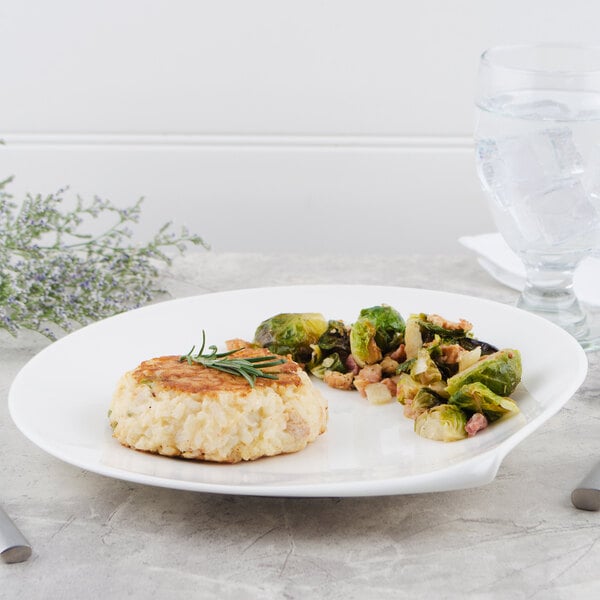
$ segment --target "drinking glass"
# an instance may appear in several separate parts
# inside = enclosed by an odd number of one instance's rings
[[[600,348],[600,311],[583,305],[574,294],[573,278],[576,267],[586,257],[600,249],[600,47],[557,44],[494,47],[484,52],[480,59],[476,96],[477,118],[475,132],[477,170],[499,231],[525,265],[526,283],[517,303],[520,307],[542,315],[557,323],[577,338],[586,350]]]

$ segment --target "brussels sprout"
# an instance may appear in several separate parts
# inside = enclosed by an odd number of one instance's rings
[[[482,355],[482,350],[481,346],[477,346],[471,350],[466,350],[460,357],[458,363],[458,371],[463,371],[472,365],[479,361]]]
[[[310,344],[311,352],[311,356],[309,361],[305,364],[305,368],[311,371],[313,368],[317,367],[322,363],[324,356],[322,351],[318,344]]]
[[[381,305],[368,308],[364,308],[360,312],[358,320],[369,320],[376,327],[375,341],[380,349],[384,354],[397,348],[403,339],[403,335],[405,330],[405,321],[398,311],[389,305]]]
[[[453,323],[437,315],[428,315],[424,313],[420,313],[411,315],[410,319],[418,324],[423,343],[431,342],[437,334],[443,342],[453,342],[458,339],[464,338],[473,326],[469,323],[461,320],[459,323]]]
[[[406,402],[412,400],[423,386],[417,382],[407,373],[402,373],[396,378],[394,378],[396,385],[398,401],[402,404],[406,404]]]
[[[452,364],[446,363],[438,359],[433,361],[440,372],[443,379],[446,380],[456,374],[458,370],[458,364]]]
[[[410,374],[411,370],[413,366],[416,361],[416,356],[415,358],[409,359],[399,364],[397,368],[396,373],[398,375],[402,373],[406,373]]]
[[[417,356],[419,350],[423,344],[423,340],[420,325],[421,315],[411,315],[406,322],[405,335],[405,352],[408,360],[415,359]]]
[[[456,406],[446,404],[442,404],[433,407],[420,414],[415,420],[414,425],[414,431],[421,436],[433,440],[448,442],[455,441],[466,438],[467,434],[465,428],[467,421],[467,416],[461,409]]]
[[[343,321],[335,320],[330,320],[327,325],[327,329],[320,337],[317,343],[320,348],[327,354],[337,352],[343,360],[350,354],[350,344],[349,331]]]
[[[487,355],[474,364],[447,380],[447,392],[452,396],[464,385],[475,382],[480,382],[484,384],[494,393],[504,397],[509,396],[514,390],[520,381],[522,372],[521,363],[521,357],[519,351],[514,349],[503,349],[493,354]]]
[[[448,399],[448,404],[456,406],[460,408],[469,414],[476,413],[483,413],[490,422],[494,421],[510,413],[518,413],[519,409],[515,402],[509,398],[503,397],[496,394],[483,384],[479,382],[475,382],[463,386]]]
[[[350,345],[351,353],[360,367],[380,361],[384,353],[397,349],[403,339],[405,324],[404,320],[398,311],[388,305],[381,305],[360,310],[359,319],[352,326],[350,332]]]
[[[320,337],[327,329],[327,322],[320,313],[283,313],[274,316],[262,322],[258,327],[255,333],[255,342],[277,354],[285,355],[290,354],[295,361],[304,364],[310,362],[313,352],[311,345],[316,344]]]
[[[457,345],[454,344],[442,343],[440,336],[436,334],[433,339],[433,340],[424,344],[423,348],[426,348],[433,362],[441,374],[442,379],[446,380],[458,372],[458,364],[450,362],[447,362],[448,358],[452,353],[452,349]]]
[[[410,374],[417,382],[425,385],[442,380],[442,374],[430,355],[428,348],[422,347],[418,352],[416,359],[412,366]]]
[[[421,387],[416,394],[411,403],[411,408],[412,418],[415,418],[423,412],[435,406],[446,403],[446,401],[443,397],[432,389],[427,387]]]
[[[456,342],[465,349],[470,351],[476,348],[480,348],[482,355],[488,355],[497,352],[498,348],[488,343],[474,338],[464,337],[456,338]]]
[[[366,320],[359,320],[351,327],[350,336],[350,340],[351,352],[357,364],[361,367],[378,362],[382,359],[382,353],[375,340],[376,328],[372,321]]]
[[[426,342],[431,340],[435,335],[439,335],[443,340],[448,341],[464,337],[466,332],[462,329],[456,330],[446,329],[438,325],[435,325],[425,320],[420,322],[421,329],[424,341]]]
[[[318,378],[323,379],[326,371],[336,371],[344,374],[347,370],[344,364],[337,353],[333,353],[323,359],[321,363],[308,368],[310,372]]]

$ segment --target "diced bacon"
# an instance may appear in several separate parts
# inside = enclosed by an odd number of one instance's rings
[[[360,369],[359,365],[357,363],[352,355],[350,354],[347,358],[345,362],[345,365],[349,372],[353,373],[353,375],[357,375],[359,373]]]
[[[399,362],[403,362],[406,360],[406,356],[405,345],[403,342],[400,346],[389,355],[391,359],[392,359]]]
[[[467,351],[458,344],[450,344],[448,345],[444,344],[440,345],[441,357],[441,362],[448,364],[455,364],[459,362],[461,356]]]
[[[412,406],[413,400],[412,398],[407,398],[404,405],[403,413],[406,418],[415,419],[415,412]]]
[[[436,325],[448,330],[459,330],[470,331],[473,327],[472,323],[464,319],[461,319],[457,322],[450,321],[439,315],[435,314],[427,314],[427,320],[434,325]]]
[[[473,436],[479,431],[487,427],[488,423],[487,418],[481,413],[474,413],[469,419],[465,427],[465,429],[469,437]]]
[[[354,376],[351,372],[347,373],[342,373],[334,371],[329,370],[325,372],[323,380],[326,384],[333,388],[343,390],[351,390],[353,384]]]
[[[357,390],[364,396],[366,395],[365,388],[368,384],[382,381],[382,370],[380,364],[366,365],[358,374],[355,378],[353,383]]]
[[[397,387],[395,381],[390,378],[383,378],[381,381],[382,384],[386,385],[393,397],[396,397],[397,393]]]
[[[395,375],[399,365],[399,362],[393,359],[389,356],[385,356],[380,364],[382,369],[383,373],[387,375]]]
[[[375,364],[371,365],[368,365],[361,369],[358,376],[365,379],[369,382],[373,383],[381,381],[382,377],[382,369],[380,364]]]

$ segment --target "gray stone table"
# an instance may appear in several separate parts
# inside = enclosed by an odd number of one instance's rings
[[[464,491],[386,497],[305,499],[215,495],[143,486],[100,476],[60,462],[34,446],[16,429],[8,414],[6,398],[13,378],[26,361],[46,343],[28,334],[12,341],[2,338],[0,373],[0,502],[33,544],[34,554],[26,563],[0,566],[0,599],[189,598],[230,599],[313,598],[349,599],[356,598],[600,598],[600,513],[576,510],[570,503],[570,491],[600,457],[600,353],[589,354],[590,370],[587,380],[566,406],[505,458],[493,483]],[[308,283],[363,283],[442,289],[513,303],[517,294],[492,280],[470,256],[316,257],[197,253],[180,258],[162,278],[170,294],[177,297],[238,288]]]

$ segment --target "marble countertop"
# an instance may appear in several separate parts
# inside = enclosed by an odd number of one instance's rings
[[[16,372],[47,343],[27,333],[16,340],[0,338],[0,502],[32,544],[35,552],[27,562],[0,566],[0,598],[179,598],[236,599],[323,598],[344,600],[356,598],[600,598],[600,513],[575,510],[570,501],[570,492],[600,457],[600,353],[589,353],[590,370],[585,383],[565,407],[505,458],[494,481],[486,486],[460,491],[414,495],[358,498],[275,498],[194,493],[145,486],[104,477],[67,465],[39,450],[18,431],[9,417],[6,398]],[[175,297],[241,288],[291,284],[334,283],[378,284],[441,289],[513,303],[517,293],[493,281],[470,256],[317,257],[198,253],[181,257],[163,277],[163,285]]]

